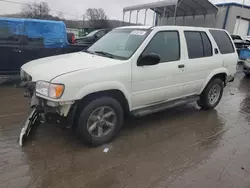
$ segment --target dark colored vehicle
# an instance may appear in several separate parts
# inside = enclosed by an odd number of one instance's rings
[[[75,37],[74,33],[67,33],[67,39],[69,44],[75,44]]]
[[[83,37],[76,39],[76,44],[85,44],[90,46],[91,45],[101,38],[113,29],[98,29],[100,30],[96,30],[91,32],[87,35],[84,37]]]
[[[74,42],[74,36],[66,33],[66,28],[64,23],[59,21],[38,20],[34,19],[1,18],[0,16],[0,75],[4,75],[19,74],[20,68],[22,65],[29,61],[45,57],[80,51],[88,47],[87,45],[81,44],[77,45],[73,44]]]

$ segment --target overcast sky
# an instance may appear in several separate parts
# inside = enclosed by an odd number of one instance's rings
[[[103,8],[110,19],[122,20],[122,10],[124,7],[134,5],[152,2],[158,1],[156,0],[43,0],[49,4],[50,8],[54,10],[58,10],[69,14],[72,14],[73,16],[64,14],[64,17],[70,19],[76,19],[76,18],[80,19],[87,8]],[[15,13],[16,13],[20,11],[23,5],[10,3],[8,2],[4,2],[0,0],[0,14]],[[210,0],[211,2],[215,3],[232,2],[236,2],[241,3],[244,1],[242,0]],[[42,0],[11,0],[9,1],[14,1],[22,3],[35,2],[41,2]],[[250,5],[250,0],[245,0],[246,4]],[[54,11],[53,14],[55,15],[59,14]],[[127,14],[127,18],[128,20],[128,16]]]

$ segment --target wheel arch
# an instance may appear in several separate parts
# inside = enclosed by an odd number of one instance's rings
[[[132,106],[131,104],[130,95],[128,90],[126,86],[118,82],[111,81],[109,82],[96,83],[85,86],[77,93],[75,99],[76,97],[77,101],[83,101],[87,98],[89,99],[90,96],[109,96],[118,97],[120,100],[122,97],[125,102],[126,100],[126,104],[128,108],[128,110],[130,110]]]
[[[91,93],[90,93],[78,101],[78,105],[83,106],[87,105],[90,102],[101,97],[111,97],[117,100],[121,105],[125,112],[128,112],[130,108],[129,103],[126,97],[122,91],[117,89],[111,89],[107,90],[99,91]]]
[[[117,100],[121,105],[123,109],[125,114],[129,113],[130,109],[129,102],[125,95],[121,90],[117,89],[109,89],[107,90],[103,90],[99,91],[91,92],[81,98],[82,99],[77,100],[75,104],[74,105],[74,110],[72,116],[71,124],[74,130],[76,128],[77,122],[83,108],[92,101],[98,98],[103,97],[111,97]]]
[[[218,69],[210,73],[210,74],[207,78],[201,90],[200,89],[200,94],[202,93],[211,80],[216,79],[214,78],[218,78],[222,80],[224,84],[225,87],[226,83],[226,79],[228,75],[228,72],[226,68],[220,68],[222,69]]]

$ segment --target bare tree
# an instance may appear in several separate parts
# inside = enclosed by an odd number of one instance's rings
[[[51,17],[50,14],[50,9],[48,3],[44,2],[40,2],[42,3],[31,3],[27,5],[26,5],[22,8],[22,12],[21,13],[23,17],[27,18],[44,19],[48,19],[46,18]]]
[[[59,12],[57,16],[59,19],[64,20],[65,18],[64,19],[64,14],[61,12]]]
[[[95,28],[102,28],[109,27],[109,25],[107,19],[108,19],[105,13],[105,11],[101,8],[98,9],[94,8],[90,8],[86,10],[85,16],[88,21],[90,27]]]

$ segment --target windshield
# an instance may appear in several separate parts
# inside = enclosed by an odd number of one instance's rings
[[[150,31],[151,30],[143,29],[117,29],[110,32],[98,41],[91,46],[86,52],[90,53],[94,53],[98,55],[102,55],[107,57],[119,59],[124,59],[122,60],[128,59],[132,56],[142,43],[148,35]]]
[[[91,32],[86,36],[89,37],[94,36],[99,30],[96,30]]]

